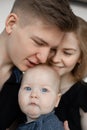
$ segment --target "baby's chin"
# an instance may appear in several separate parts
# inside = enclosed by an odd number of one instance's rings
[[[32,120],[36,120],[39,116],[40,118],[41,113],[42,114],[39,109],[34,109],[33,107],[33,110],[28,111],[26,115],[27,115],[27,117],[31,118]]]
[[[35,113],[31,113],[33,114],[30,114],[26,117],[32,120],[35,120],[40,117],[41,114],[37,113],[39,114]]]

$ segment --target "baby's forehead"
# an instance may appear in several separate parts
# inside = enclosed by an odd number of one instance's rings
[[[51,87],[53,87],[51,88],[57,91],[58,89],[59,91],[60,79],[56,71],[57,70],[52,69],[54,68],[42,66],[39,66],[37,67],[32,68],[25,72],[24,77],[22,81],[23,84],[27,84],[33,86],[37,85],[42,86],[46,86],[44,85]]]
[[[43,66],[37,66],[33,68],[31,68],[27,71],[25,75],[29,75],[30,76],[34,75],[34,78],[36,76],[40,76],[40,77],[44,75],[46,76],[58,78],[58,75],[56,71],[52,68],[51,67],[42,65]]]
[[[37,66],[39,67],[35,67],[30,69],[26,72],[24,76],[24,81],[23,79],[24,83],[26,80],[28,83],[32,83],[32,84],[36,83],[36,84],[40,83],[44,83],[42,84],[46,83],[50,85],[56,84],[54,85],[57,86],[58,86],[60,82],[60,78],[59,78],[57,73],[53,68],[46,66]]]

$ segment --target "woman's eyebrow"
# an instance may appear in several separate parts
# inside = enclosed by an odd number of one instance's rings
[[[77,49],[73,48],[64,48],[65,50],[70,51],[70,50],[73,51],[77,51]]]

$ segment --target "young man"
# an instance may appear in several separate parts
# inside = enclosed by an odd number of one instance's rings
[[[19,116],[19,112],[17,98],[18,91],[20,84],[21,75],[22,75],[21,71],[26,71],[27,69],[32,67],[40,63],[45,63],[49,55],[54,54],[58,45],[62,39],[65,31],[69,31],[74,29],[77,25],[77,20],[75,16],[71,10],[69,6],[69,4],[67,0],[22,0],[16,0],[14,4],[11,12],[7,18],[6,21],[5,25],[5,29],[3,31],[0,35],[0,91],[1,89],[0,96],[0,130],[3,130],[9,127],[15,119]]]

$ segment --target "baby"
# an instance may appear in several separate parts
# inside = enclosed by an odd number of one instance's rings
[[[62,122],[59,121],[59,120],[54,113],[54,108],[57,107],[60,99],[61,94],[59,92],[60,78],[58,74],[52,67],[45,65],[37,65],[36,67],[32,68],[25,72],[23,78],[19,92],[18,97],[19,104],[21,109],[24,114],[26,114],[27,122],[19,126],[17,130],[64,130]]]

